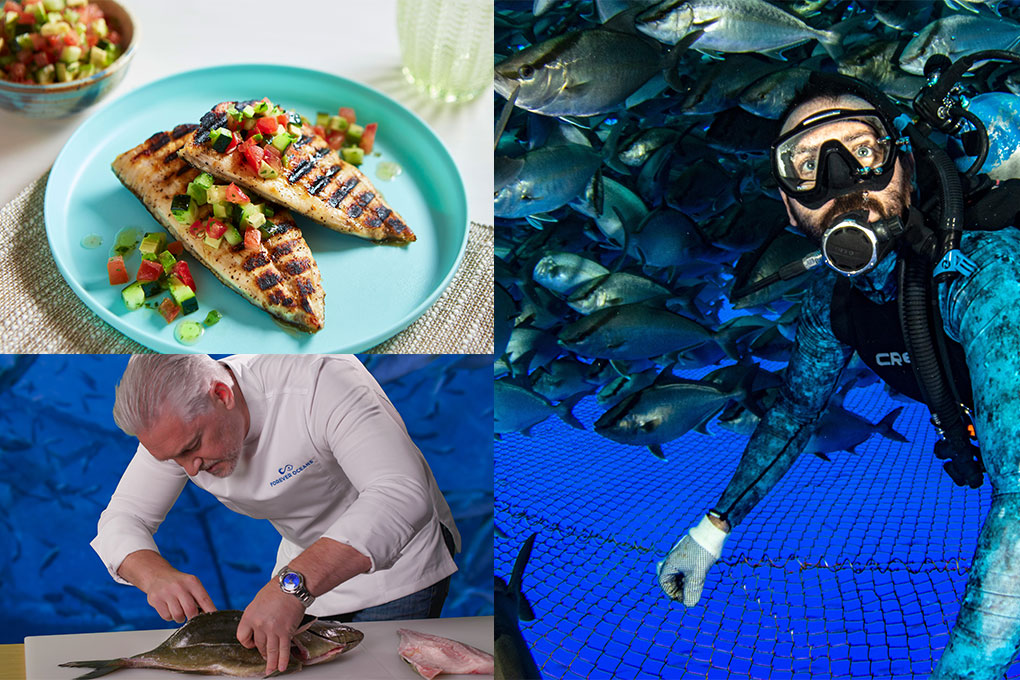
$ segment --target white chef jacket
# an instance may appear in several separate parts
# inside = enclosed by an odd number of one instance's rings
[[[140,444],[100,519],[96,538],[90,543],[117,582],[127,583],[116,574],[126,555],[141,549],[158,550],[152,537],[189,479],[234,511],[257,519],[268,519],[282,536],[273,573],[323,536],[353,547],[372,561],[370,569],[317,598],[307,612],[319,616],[350,612],[392,601],[434,584],[457,570],[442,537],[441,523],[451,532],[459,551],[461,541],[449,509],[422,454],[410,439],[400,416],[374,378],[354,356],[238,355],[220,361],[232,370],[249,409],[250,425],[234,473],[222,479],[203,471],[191,478],[176,461],[159,462]]]

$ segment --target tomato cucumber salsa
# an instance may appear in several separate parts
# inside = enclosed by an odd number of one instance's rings
[[[85,0],[25,0],[21,2],[7,0],[3,5],[3,29],[0,33],[0,77],[13,82],[43,84],[61,83],[88,77],[109,66],[122,54],[121,36],[116,27],[111,25],[98,6]]]
[[[222,153],[239,153],[252,170],[261,177],[268,179],[277,178],[288,163],[285,153],[289,146],[303,137],[303,129],[307,128],[326,140],[330,148],[337,151],[343,160],[357,166],[363,163],[364,155],[372,151],[378,123],[370,123],[364,126],[357,124],[354,109],[340,106],[337,116],[319,112],[314,125],[307,119],[294,112],[287,112],[265,98],[261,101],[245,103],[239,110],[235,105],[227,109],[226,125],[211,130],[208,142],[213,149]]]

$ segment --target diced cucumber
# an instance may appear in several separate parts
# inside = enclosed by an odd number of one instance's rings
[[[85,6],[89,0],[66,0],[67,7],[76,7]]]
[[[204,241],[205,245],[213,249],[217,249],[221,244],[223,240],[223,237],[215,238],[209,236],[205,236]]]
[[[346,141],[352,141],[357,142],[361,140],[364,132],[364,127],[357,124],[352,124],[347,128]]]
[[[267,203],[262,210],[263,214],[268,218],[274,217],[275,212]]]
[[[109,30],[105,18],[99,18],[92,22],[92,28],[95,34],[100,38],[106,38],[109,32]]]
[[[330,117],[329,113],[323,112],[317,112],[316,117],[316,125],[324,127],[327,127]]]
[[[232,214],[232,204],[223,202],[213,202],[213,213],[214,217],[221,220],[228,220]]]
[[[202,173],[190,182],[187,188],[187,194],[191,196],[199,206],[207,204],[207,195],[208,189],[214,185],[214,179],[212,175],[208,173]]]
[[[340,150],[343,160],[356,166],[362,164],[364,157],[364,151],[359,147],[345,147]]]
[[[106,51],[101,49],[97,46],[93,46],[90,51],[89,59],[89,63],[93,66],[99,69],[104,68],[107,63],[107,55]]]
[[[254,118],[245,118],[242,123],[242,127],[245,131],[249,131],[255,127],[256,122]]]
[[[169,280],[169,288],[171,295],[176,302],[181,306],[184,315],[197,311],[198,305],[197,299],[193,291],[176,276],[171,276]]]
[[[340,116],[330,116],[327,123],[326,129],[332,131],[346,131],[349,127],[348,120]]]
[[[55,65],[56,67],[56,82],[68,82],[72,80],[72,76],[67,72],[67,66],[64,62],[59,62]]]
[[[85,78],[93,76],[97,72],[97,67],[93,64],[87,63],[82,65],[79,71],[79,78]]]
[[[56,75],[56,70],[54,64],[47,64],[47,65],[37,70],[35,75],[36,79],[39,84],[51,84],[55,81]]]
[[[145,297],[148,298],[158,294],[164,289],[158,279],[153,281],[140,281],[136,283],[140,283]]]
[[[60,36],[71,30],[70,25],[65,22],[57,20],[59,21],[54,21],[48,22],[40,28],[40,34],[46,37],[55,36]]]
[[[33,4],[30,10],[27,6],[25,9],[26,12],[33,12],[37,23],[43,23],[47,21],[47,14],[43,3]]]
[[[226,199],[226,195],[227,187],[222,185],[215,185],[207,188],[207,201],[214,204],[224,202]]]
[[[191,196],[187,194],[179,194],[173,198],[171,206],[171,212],[178,221],[184,225],[189,226],[195,221],[197,212],[197,207]]]
[[[287,132],[295,139],[301,138],[302,133],[302,128],[298,125],[292,124],[287,125]]]
[[[272,145],[282,153],[286,151],[289,145],[296,139],[286,132],[277,132],[272,139]]]
[[[243,241],[243,238],[237,228],[232,225],[228,225],[227,229],[223,236],[223,237],[230,246],[237,245]]]
[[[194,344],[200,339],[204,332],[204,328],[202,324],[194,321],[180,321],[176,327],[174,333],[176,339],[183,344],[188,345]]]
[[[240,220],[240,225],[242,229],[250,227],[261,227],[265,222],[265,216],[261,211],[260,207],[250,203],[245,205],[242,209]]]
[[[267,114],[269,106],[264,100],[257,102],[254,106],[254,114]]]
[[[254,117],[255,113],[255,108],[250,104],[245,106],[242,110],[242,114],[245,119],[250,119]]]
[[[156,255],[165,250],[166,244],[166,234],[162,232],[152,232],[146,234],[141,243],[139,249],[144,254],[151,254]]]
[[[146,296],[141,283],[136,281],[122,290],[122,298],[128,310],[134,311],[142,307],[144,304]]]
[[[169,251],[164,250],[163,252],[159,253],[158,258],[164,269],[164,273],[169,274],[177,260]]]
[[[277,170],[264,160],[262,160],[259,171],[259,176],[265,179],[276,179],[279,175]]]
[[[29,50],[33,49],[33,42],[29,33],[23,33],[16,36],[15,41],[18,47],[23,50]]]
[[[242,116],[241,112],[233,105],[228,107],[226,112],[228,116],[229,116],[235,120],[240,120]]]
[[[60,62],[69,63],[76,62],[81,58],[82,50],[80,46],[67,45],[62,51],[60,57]]]
[[[48,12],[59,12],[65,9],[65,4],[64,0],[44,0],[43,4],[45,8]]]
[[[211,147],[218,152],[225,152],[233,139],[233,133],[228,128],[220,127],[211,132],[210,137]]]

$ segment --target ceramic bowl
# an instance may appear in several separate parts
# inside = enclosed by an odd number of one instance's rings
[[[104,98],[124,77],[132,60],[138,40],[138,29],[128,11],[114,0],[90,0],[102,9],[106,16],[118,25],[125,50],[110,66],[89,77],[68,82],[44,85],[16,83],[0,79],[0,109],[35,118],[60,118],[80,112]]]

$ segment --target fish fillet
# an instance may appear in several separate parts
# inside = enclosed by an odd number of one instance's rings
[[[398,630],[400,637],[398,652],[403,659],[412,665],[422,677],[431,680],[441,673],[466,674],[494,674],[494,657],[490,654],[466,644],[446,638],[402,628]]]
[[[342,160],[321,136],[316,135],[309,125],[302,125],[302,137],[289,145],[283,155],[284,172],[272,180],[261,177],[245,162],[240,152],[223,153],[215,151],[209,143],[211,130],[227,126],[227,110],[232,106],[242,109],[251,102],[221,102],[203,117],[198,130],[181,151],[181,155],[192,165],[293,210],[331,229],[374,241],[405,244],[417,239],[400,215],[387,204],[365,175],[353,165]]]
[[[207,246],[202,237],[191,234],[187,226],[179,222],[171,212],[171,203],[175,195],[186,193],[188,185],[200,173],[177,154],[194,135],[197,125],[180,125],[172,131],[156,133],[146,141],[116,158],[111,166],[119,180],[138,197],[157,221],[195,257],[224,283],[249,301],[282,321],[308,332],[320,331],[324,322],[324,293],[320,272],[300,231],[289,212],[279,207],[267,223],[272,225],[273,234],[265,238],[258,250],[246,250],[243,245],[229,246],[225,243],[214,249]],[[212,208],[207,205],[199,209],[208,212]]]

